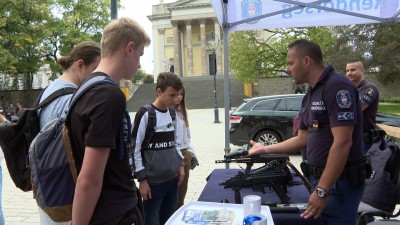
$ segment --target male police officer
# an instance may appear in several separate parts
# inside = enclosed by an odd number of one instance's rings
[[[308,177],[315,190],[309,198],[307,209],[300,215],[306,219],[312,217],[319,218],[322,224],[337,225],[354,225],[357,211],[363,190],[363,179],[356,175],[352,177],[351,172],[361,169],[356,165],[362,164],[363,156],[362,137],[361,108],[356,87],[345,77],[334,72],[332,66],[324,67],[322,51],[316,43],[306,40],[298,40],[289,45],[287,54],[288,70],[297,84],[308,83],[310,87],[303,99],[299,130],[298,136],[277,144],[265,146],[250,140],[253,146],[249,151],[249,156],[264,153],[292,153],[307,147],[308,167]]]
[[[347,63],[346,68],[346,77],[351,81],[357,86],[359,92],[359,96],[363,112],[363,132],[364,148],[364,152],[367,152],[371,146],[373,142],[373,138],[378,134],[377,130],[381,130],[376,126],[376,117],[378,109],[379,99],[379,91],[375,85],[365,80],[364,71],[364,67],[363,63],[359,60],[352,60]]]

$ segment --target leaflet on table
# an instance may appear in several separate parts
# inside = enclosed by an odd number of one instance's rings
[[[211,224],[224,225],[232,225],[235,215],[234,211],[229,210],[224,208],[225,209],[217,210],[204,210],[188,209],[184,211],[184,214],[181,220],[187,224],[198,224],[207,225]]]

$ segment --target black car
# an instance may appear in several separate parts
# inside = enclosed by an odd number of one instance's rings
[[[230,114],[230,142],[231,144],[240,146],[244,144],[248,144],[250,140],[263,143],[266,145],[277,143],[293,137],[293,119],[298,113],[302,99],[305,94],[288,94],[286,95],[277,95],[257,97],[248,99],[244,99],[244,102]]]

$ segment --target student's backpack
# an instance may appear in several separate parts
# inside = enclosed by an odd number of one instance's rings
[[[39,207],[55,222],[63,222],[70,221],[72,217],[72,205],[75,189],[76,180],[78,175],[71,144],[69,127],[66,125],[66,121],[69,121],[71,112],[75,104],[84,93],[94,86],[103,83],[108,83],[117,87],[115,83],[107,76],[96,74],[85,81],[77,90],[71,99],[69,108],[67,115],[49,122],[44,127],[32,142],[29,151],[29,163],[31,168],[34,197]]]
[[[153,137],[157,123],[156,113],[154,108],[152,105],[148,104],[143,106],[138,110],[144,110],[148,112],[148,122],[145,134],[145,136],[142,143],[142,148],[147,148],[150,142]],[[173,109],[169,109],[170,114],[172,119],[172,123],[165,126],[174,126],[176,122],[176,111]]]
[[[363,194],[362,201],[378,209],[389,212],[393,211],[396,205],[400,203],[400,150],[398,145],[390,138],[386,137],[386,138],[377,136],[374,140],[373,144],[366,154],[370,156],[373,173],[370,178],[366,180],[365,189]]]
[[[2,123],[0,126],[0,145],[3,151],[7,167],[14,184],[23,191],[28,191],[32,190],[30,172],[27,164],[29,147],[32,141],[40,131],[40,115],[38,115],[37,110],[42,108],[61,96],[73,93],[76,88],[64,88],[56,91],[49,96],[39,104],[41,98],[44,91],[44,89],[39,95],[31,108],[26,108],[16,123]]]

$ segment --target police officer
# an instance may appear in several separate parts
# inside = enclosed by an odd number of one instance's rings
[[[359,60],[352,60],[347,63],[346,68],[346,77],[351,81],[357,86],[359,92],[359,96],[363,112],[363,132],[364,148],[364,152],[367,152],[373,143],[373,138],[379,133],[375,130],[380,130],[376,125],[376,116],[378,111],[379,97],[379,91],[375,85],[365,80],[364,71],[364,67],[363,63]]]
[[[292,76],[296,83],[308,83],[309,87],[302,103],[302,112],[300,120],[298,136],[277,144],[264,146],[251,140],[250,142],[253,146],[249,151],[249,156],[264,153],[294,153],[306,147],[310,173],[307,176],[314,189],[309,199],[307,208],[300,216],[306,219],[311,218],[320,218],[321,224],[338,225],[354,225],[358,207],[363,191],[363,182],[357,184],[350,177],[350,167],[361,163],[364,155],[362,145],[361,108],[357,89],[345,76],[337,74],[331,66],[325,67],[323,63],[323,57],[321,49],[316,43],[306,40],[298,40],[289,45],[287,55],[288,71]]]

